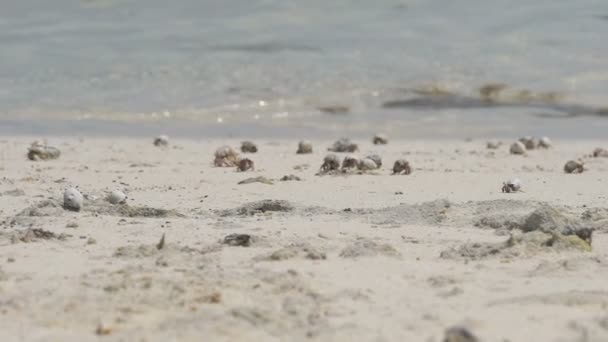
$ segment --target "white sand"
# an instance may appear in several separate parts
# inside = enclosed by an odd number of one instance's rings
[[[586,158],[597,146],[608,147],[608,142],[555,142],[554,149],[530,151],[527,156],[508,155],[508,143],[496,151],[486,150],[484,141],[392,141],[386,146],[373,146],[370,141],[358,141],[362,156],[371,151],[382,155],[384,164],[376,175],[315,176],[331,141],[314,141],[315,153],[296,156],[297,141],[258,141],[259,153],[246,155],[257,163],[255,172],[236,172],[234,168],[213,168],[213,151],[224,143],[238,148],[239,141],[173,141],[168,149],[154,147],[151,140],[50,138],[48,143],[63,150],[59,160],[32,162],[25,159],[26,148],[34,138],[20,137],[0,140],[0,336],[0,341],[191,341],[211,340],[226,341],[320,340],[327,341],[442,341],[445,328],[462,324],[484,341],[608,341],[608,261],[608,212],[582,222],[580,217],[587,209],[608,207],[608,158]],[[595,228],[591,252],[550,248],[518,255],[509,253],[472,260],[439,257],[441,253],[469,242],[500,242],[508,239],[508,221],[524,219],[544,201],[578,222]],[[56,207],[50,216],[16,216],[20,211],[50,198],[59,199],[67,186],[78,186],[85,195],[102,197],[114,188],[127,192],[129,205],[178,210],[184,217],[122,217],[110,212],[69,212]],[[266,199],[285,200],[295,207],[292,211],[239,216],[219,211]],[[65,237],[21,242],[19,233],[29,228],[43,229]],[[219,243],[232,232],[254,236],[250,247],[233,247]],[[583,157],[589,170],[581,174],[565,174],[562,169],[565,161]],[[411,175],[390,176],[393,161],[398,158],[408,159],[415,170]],[[522,180],[524,193],[501,194],[502,181],[515,176]],[[236,185],[242,179],[259,176],[274,179],[274,184]],[[483,217],[495,218],[503,226],[496,229],[478,224]],[[280,182],[278,178],[292,173],[303,181]],[[154,247],[164,233],[167,245],[160,251]],[[295,165],[309,165],[305,170],[294,170]],[[25,195],[5,194],[16,189]],[[102,323],[101,338],[95,330]]]

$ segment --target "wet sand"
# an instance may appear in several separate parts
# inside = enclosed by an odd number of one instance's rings
[[[484,141],[390,141],[388,145],[372,145],[371,139],[358,139],[360,157],[374,152],[383,157],[383,167],[362,175],[316,175],[332,141],[313,140],[314,153],[296,155],[297,140],[256,140],[258,153],[244,155],[255,162],[255,171],[213,167],[213,151],[224,143],[238,149],[241,140],[171,140],[168,148],[154,147],[151,138],[49,138],[48,143],[62,150],[60,159],[36,162],[25,159],[31,137],[11,137],[0,140],[0,318],[0,341],[92,341],[96,340],[197,341],[203,336],[217,341],[288,340],[442,341],[446,328],[463,325],[483,341],[605,341],[608,337],[607,251],[608,197],[608,158],[589,157],[595,147],[608,147],[608,141],[554,141],[553,149],[529,151],[525,156],[509,155],[509,139],[498,150],[487,150]],[[76,185],[87,198],[81,212],[65,211],[61,206],[63,189]],[[127,205],[110,205],[102,199],[115,188],[128,194]],[[587,170],[581,174],[564,174],[564,162],[582,157]],[[409,175],[390,175],[395,159],[408,159],[414,171]],[[514,177],[521,178],[523,192],[501,193],[502,182]],[[570,231],[594,229],[591,244]],[[268,182],[237,183],[253,177],[264,177]],[[280,181],[285,175],[295,175],[302,180]]]

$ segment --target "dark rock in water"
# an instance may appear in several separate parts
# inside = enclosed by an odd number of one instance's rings
[[[257,183],[261,183],[271,185],[273,185],[273,182],[265,177],[261,176],[256,177],[248,178],[238,182],[239,185]]]
[[[241,152],[246,153],[256,153],[258,152],[258,148],[257,145],[250,141],[245,141],[241,143]]]
[[[328,114],[347,114],[350,112],[350,108],[349,108],[345,106],[326,106],[322,107],[317,108],[320,112]]]
[[[243,205],[234,209],[223,210],[218,213],[222,216],[248,216],[257,214],[261,213],[272,212],[288,212],[293,210],[295,208],[288,201],[280,200],[260,200],[262,201],[251,202]]]
[[[467,329],[459,326],[455,326],[450,328],[446,330],[445,335],[443,342],[479,342],[478,338],[474,335]]]
[[[299,181],[303,180],[299,177],[295,175],[289,174],[291,175],[286,175],[281,178],[280,181]]]
[[[252,241],[252,239],[251,235],[245,234],[231,234],[229,235],[228,235],[224,238],[222,243],[231,246],[238,246],[249,247]]]
[[[55,159],[59,158],[61,153],[59,149],[54,147],[41,144],[35,142],[29,147],[27,156],[29,160],[35,161],[42,160],[48,160]]]
[[[358,151],[358,145],[350,141],[350,139],[346,138],[341,138],[332,145],[332,147],[328,148],[329,151],[336,152],[345,152],[352,153]]]

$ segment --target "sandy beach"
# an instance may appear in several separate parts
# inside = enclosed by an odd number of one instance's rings
[[[241,140],[183,140],[172,138],[168,147],[155,147],[151,139],[49,137],[47,143],[62,150],[57,160],[31,161],[26,158],[28,145],[38,137],[3,137],[0,148],[0,341],[219,341],[443,341],[446,328],[464,326],[481,341],[608,341],[608,236],[608,159],[589,156],[596,147],[608,148],[608,141],[556,140],[551,149],[534,149],[522,156],[509,154],[509,140],[496,150],[486,149],[486,140],[458,141],[391,141],[386,145],[373,145],[371,140],[357,140],[359,157],[374,153],[383,157],[381,168],[361,174],[317,175],[331,141],[313,141],[313,154],[296,154],[298,140],[255,140],[259,152],[242,155],[255,162],[255,170],[238,173],[234,167],[214,167],[213,154],[217,147],[228,144],[238,151]],[[80,212],[65,210],[61,205],[65,188],[76,187],[86,196]],[[414,171],[408,175],[391,175],[393,161],[406,158]],[[579,174],[565,174],[564,163],[581,158],[586,170]],[[109,205],[104,198],[115,189],[128,195],[126,204]],[[522,192],[502,193],[503,182],[515,177],[521,179]],[[587,242],[579,233],[580,229],[594,230]],[[252,177],[265,177],[262,182],[238,183]],[[293,174],[302,180],[279,180]]]

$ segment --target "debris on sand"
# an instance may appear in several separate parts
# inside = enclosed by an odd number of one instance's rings
[[[101,215],[105,215],[127,217],[146,217],[157,218],[180,217],[186,217],[173,209],[161,209],[144,206],[138,207],[124,203],[115,205],[111,204],[104,199],[93,200],[87,201],[87,205],[82,208],[82,211]],[[19,217],[61,216],[64,210],[62,203],[57,200],[45,200],[24,209],[16,215]]]
[[[350,245],[345,248],[340,252],[340,256],[345,258],[369,257],[382,255],[384,256],[397,257],[402,256],[395,248],[388,244],[382,243],[378,243],[372,240],[364,238],[360,238]]]
[[[445,336],[443,342],[479,342],[478,338],[470,332],[467,328],[459,326],[455,326],[450,328],[445,331]]]
[[[59,216],[64,212],[62,204],[58,201],[52,200],[44,200],[29,207],[21,211],[15,216],[22,217],[36,217],[55,216]]]
[[[287,201],[283,200],[259,200],[261,201],[250,202],[243,205],[239,207],[233,209],[223,210],[219,211],[220,216],[251,216],[257,214],[269,212],[288,212],[294,209],[293,205]]]
[[[245,141],[241,143],[241,152],[246,153],[256,153],[258,152],[258,148],[256,144],[250,141]]]
[[[238,182],[237,184],[241,185],[245,184],[260,183],[271,185],[275,184],[269,179],[263,176],[257,176],[259,177],[254,177],[248,178]]]
[[[302,181],[302,179],[296,175],[290,174],[291,175],[286,175],[281,178],[280,181]]]
[[[24,191],[21,189],[13,189],[15,190],[10,190],[2,192],[0,195],[3,196],[10,196],[17,197],[24,196],[26,195]]]
[[[555,233],[567,236],[570,235],[575,235],[584,241],[591,245],[593,229],[589,227],[587,227],[577,220],[567,217],[556,209],[548,205],[542,205],[527,217],[520,228],[523,232],[540,231],[546,233]]]
[[[163,233],[160,240],[159,241],[156,246],[157,250],[162,250],[164,248],[165,244],[165,233]]]
[[[340,114],[347,114],[350,112],[350,108],[345,106],[336,105],[334,106],[328,106],[318,107],[317,109],[321,112],[327,114],[335,114],[333,115]]]
[[[223,238],[222,243],[231,246],[238,246],[249,247],[251,244],[252,240],[252,236],[248,234],[230,234]]]
[[[27,155],[28,159],[34,161],[55,159],[59,158],[61,153],[59,149],[45,144],[39,141],[34,141],[28,149],[28,153]]]
[[[16,244],[14,243],[22,242],[27,243],[34,242],[38,240],[66,240],[68,236],[65,234],[60,234],[58,235],[52,232],[42,229],[30,228],[28,229],[19,231],[15,231],[7,234],[9,236],[11,243]]]
[[[345,152],[352,153],[358,151],[358,145],[352,142],[351,141],[350,139],[346,138],[342,138],[338,140],[329,148],[328,147],[328,151],[335,152]]]
[[[326,253],[320,251],[311,245],[307,243],[296,243],[275,251],[267,255],[258,256],[253,259],[259,261],[279,261],[291,259],[296,258],[301,258],[313,260],[322,260],[326,259]]]

